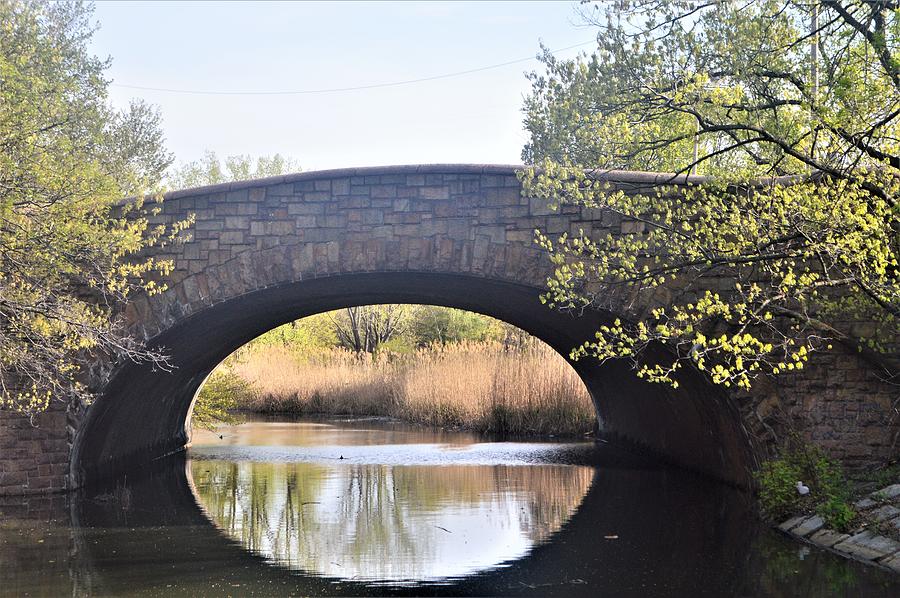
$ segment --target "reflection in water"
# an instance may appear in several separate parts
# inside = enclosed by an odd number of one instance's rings
[[[191,464],[181,454],[113,487],[60,497],[0,498],[0,596],[151,596],[426,595],[635,596],[900,597],[899,577],[793,541],[760,525],[743,493],[678,471],[637,467],[607,445],[516,445],[371,421],[320,426],[256,424],[197,437]],[[494,542],[475,550],[474,537],[491,537]],[[413,575],[434,576],[415,585],[402,580]],[[249,451],[241,443],[250,441],[268,446]],[[319,456],[297,460],[305,450]],[[352,568],[369,577],[353,579]],[[467,516],[479,522],[477,533]]]
[[[310,573],[339,578],[379,581],[420,581],[459,577],[524,556],[533,545],[544,541],[572,515],[591,484],[594,468],[573,465],[477,466],[326,465],[309,463],[273,463],[194,460],[191,468],[200,502],[215,523],[247,548],[271,560]]]

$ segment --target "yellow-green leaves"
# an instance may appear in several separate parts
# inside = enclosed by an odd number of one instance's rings
[[[159,179],[170,158],[162,147],[158,113],[140,102],[120,113],[105,104],[107,82],[102,75],[107,63],[89,54],[87,45],[90,38],[90,8],[78,3],[42,3],[13,1],[0,3],[0,175],[0,328],[0,407],[31,415],[45,409],[50,399],[89,398],[78,367],[85,356],[161,360],[163,356],[147,351],[125,333],[121,305],[135,291],[157,292],[165,288],[163,279],[171,270],[172,262],[141,258],[143,249],[183,234],[191,219],[170,227],[149,225],[152,208],[139,201],[123,206],[118,203],[128,194],[139,194]]]
[[[602,214],[603,227],[581,235],[536,233],[536,243],[547,252],[555,268],[543,300],[558,309],[602,308],[622,319],[599,329],[596,339],[576,349],[574,356],[630,360],[641,378],[674,384],[682,364],[702,370],[717,384],[748,389],[756,376],[802,370],[810,354],[836,338],[873,351],[897,351],[900,344],[900,66],[900,12],[882,3],[860,3],[849,10],[866,18],[849,19],[831,4],[773,0],[744,3],[667,0],[648,7],[641,3],[613,3],[594,13],[602,30],[595,53],[566,61],[544,54],[545,74],[531,76],[532,92],[525,104],[525,125],[531,137],[522,154],[529,166],[521,176],[525,192],[555,208],[572,204]],[[708,175],[701,181],[652,189],[611,188],[590,173],[610,169],[647,170]],[[818,65],[809,63],[809,26],[812,8],[819,10]],[[646,348],[654,344],[666,345],[672,358],[667,363],[648,362]]]
[[[542,300],[554,308],[568,309],[596,307],[629,317],[630,324],[620,320],[599,328],[595,340],[578,347],[571,356],[632,360],[638,376],[653,382],[677,383],[675,373],[685,361],[707,374],[714,383],[748,390],[757,375],[798,371],[827,340],[843,334],[827,322],[875,319],[882,323],[869,338],[860,339],[875,350],[897,340],[897,317],[893,312],[900,304],[899,276],[896,229],[900,224],[886,201],[869,193],[863,181],[825,179],[726,188],[716,185],[658,189],[651,195],[611,191],[568,166],[526,169],[522,177],[526,192],[557,202],[604,210],[609,229],[602,234],[551,237],[537,230],[535,242],[548,252],[555,269]],[[669,346],[673,359],[666,364],[644,362],[645,349],[653,343]]]

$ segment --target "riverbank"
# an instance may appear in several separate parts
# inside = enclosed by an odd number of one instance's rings
[[[586,389],[572,368],[561,356],[543,344],[532,343],[520,348],[507,348],[497,342],[463,343],[437,345],[403,354],[386,352],[376,356],[337,349],[300,353],[278,346],[263,346],[231,360],[207,386],[214,393],[218,384],[235,399],[227,408],[262,413],[385,416],[432,426],[520,436],[579,436],[593,431],[596,420],[595,410]]]
[[[857,512],[857,524],[847,533],[841,533],[827,527],[823,518],[818,515],[798,515],[787,520],[778,525],[778,529],[795,538],[835,552],[843,556],[888,569],[900,574],[900,483],[896,483],[877,490],[855,501],[853,505]]]

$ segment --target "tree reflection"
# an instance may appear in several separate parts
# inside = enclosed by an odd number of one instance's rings
[[[360,465],[326,465],[315,463],[234,462],[225,460],[193,460],[191,468],[199,499],[212,520],[243,546],[274,561],[318,575],[378,581],[430,580],[462,576],[524,556],[535,545],[545,541],[574,513],[592,483],[593,468],[567,465],[491,466],[450,465],[436,466]]]

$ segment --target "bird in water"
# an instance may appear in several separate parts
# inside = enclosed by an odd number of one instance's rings
[[[344,458],[342,454],[339,458],[339,460],[344,460]]]
[[[801,496],[809,494],[810,490],[810,488],[802,483],[801,481],[797,481],[795,486],[797,490],[797,491]]]

